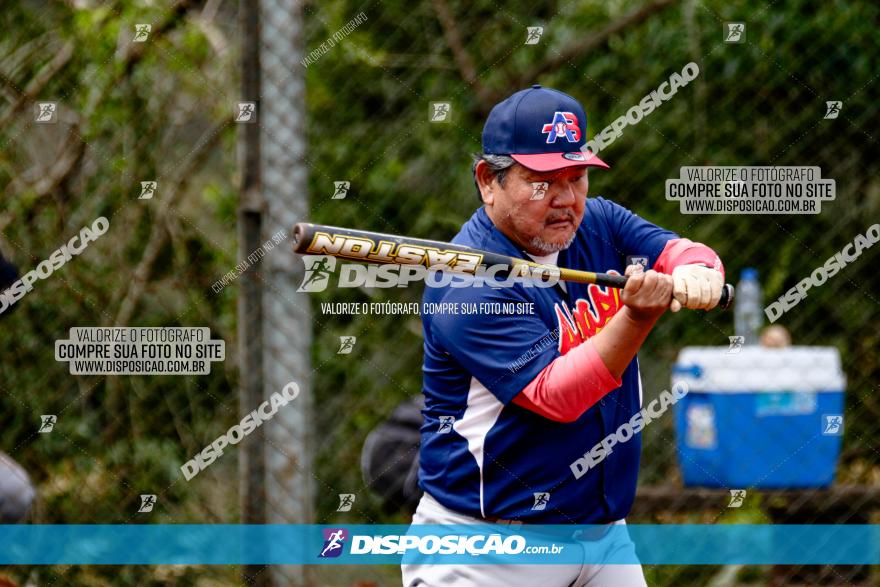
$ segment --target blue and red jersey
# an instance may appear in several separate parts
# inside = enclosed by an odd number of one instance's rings
[[[426,399],[421,437],[420,486],[444,506],[475,517],[509,519],[542,524],[605,523],[625,518],[635,497],[641,445],[640,435],[616,446],[602,462],[577,479],[569,466],[641,409],[641,384],[637,358],[623,372],[621,384],[571,423],[556,422],[511,402],[513,398],[555,359],[596,334],[622,306],[619,289],[569,282],[563,287],[526,287],[520,283],[507,288],[473,287],[426,288],[423,301],[428,304],[470,304],[469,308],[513,307],[532,307],[534,313],[423,313],[424,344],[423,389]],[[629,258],[646,258],[647,268],[653,268],[669,243],[679,236],[647,221],[623,207],[600,197],[588,198],[583,219],[572,245],[558,254],[557,266],[582,270],[623,274]],[[494,226],[482,206],[463,226],[453,243],[519,257],[527,255]],[[693,262],[707,253],[690,251],[680,256]]]

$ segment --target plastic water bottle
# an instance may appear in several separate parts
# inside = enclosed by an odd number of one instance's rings
[[[736,287],[736,295],[734,305],[735,335],[744,337],[744,344],[749,345],[758,344],[760,330],[763,324],[763,299],[761,287],[759,282],[757,268],[744,268],[741,272],[740,280]]]

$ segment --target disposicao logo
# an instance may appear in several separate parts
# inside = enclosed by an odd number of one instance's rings
[[[342,553],[344,549],[344,543],[348,536],[348,531],[340,528],[323,529],[324,538],[324,542],[322,550],[319,555],[319,558],[332,558],[339,557]]]

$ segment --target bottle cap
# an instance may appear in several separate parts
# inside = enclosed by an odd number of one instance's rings
[[[750,280],[757,281],[758,277],[758,269],[749,267],[747,268],[743,268],[741,271],[740,279],[745,280]]]

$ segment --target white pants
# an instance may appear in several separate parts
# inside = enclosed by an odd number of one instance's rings
[[[570,587],[647,587],[640,565],[619,565],[584,563],[559,565],[491,564],[462,565],[446,564],[438,565],[416,564],[405,564],[401,566],[403,587],[509,587],[513,586]],[[422,498],[413,517],[413,524],[471,524],[486,523],[481,520],[449,510],[426,493]],[[630,541],[609,540],[607,553],[617,552],[621,549],[635,549]],[[615,524],[625,524],[623,519]]]

